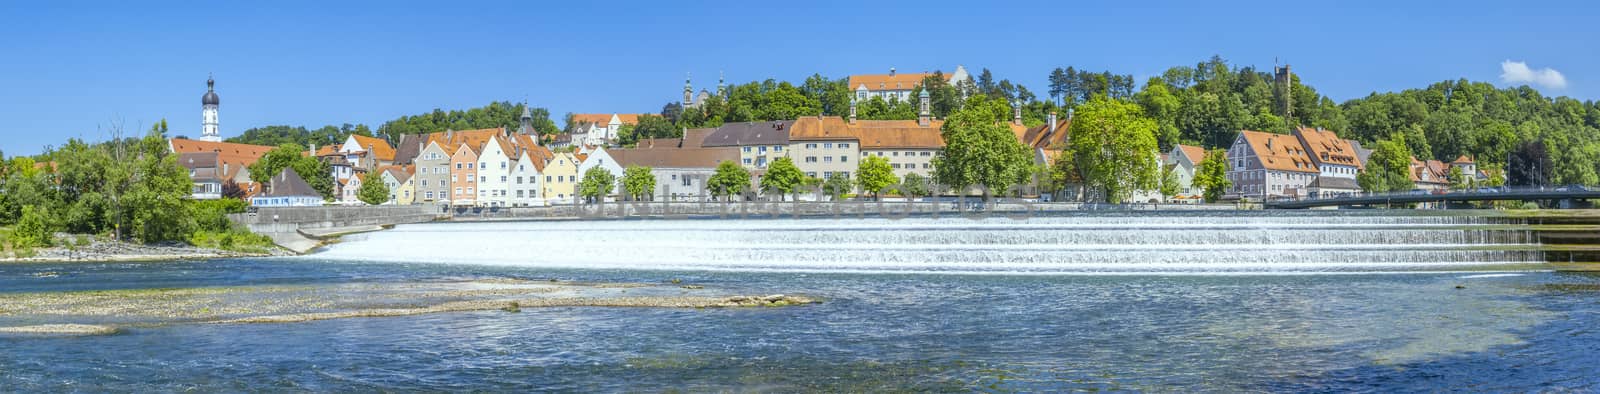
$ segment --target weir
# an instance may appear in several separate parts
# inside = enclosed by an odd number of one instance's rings
[[[1537,269],[1546,261],[1539,233],[1523,219],[1497,216],[1314,213],[1267,213],[1099,214],[1032,218],[1027,220],[942,218],[878,219],[675,220],[640,221],[441,223],[400,226],[388,231],[350,236],[312,259],[480,264],[558,268],[831,272],[1015,274],[1205,274],[1483,271]]]

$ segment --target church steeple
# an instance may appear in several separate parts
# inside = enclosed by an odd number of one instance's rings
[[[214,79],[208,74],[207,85],[208,89],[202,98],[202,113],[203,117],[202,128],[202,133],[200,140],[204,141],[217,142],[223,141],[221,140],[218,123],[218,109],[220,102],[218,95],[214,91]]]
[[[686,73],[685,86],[684,84],[682,105],[686,107],[693,105],[692,94],[692,88],[690,80],[691,76],[689,73]]]
[[[727,94],[724,81],[723,73],[719,70],[719,78],[717,88],[717,95],[722,98],[726,100]]]

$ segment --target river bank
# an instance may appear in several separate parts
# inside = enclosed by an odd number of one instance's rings
[[[175,242],[160,244],[142,244],[111,240],[95,236],[80,235],[82,236],[58,236],[59,241],[55,246],[32,249],[24,253],[0,254],[0,264],[18,263],[99,262],[146,262],[180,260],[197,260],[227,258],[288,256],[295,254],[281,248],[268,248],[265,253],[252,253],[199,247]]]

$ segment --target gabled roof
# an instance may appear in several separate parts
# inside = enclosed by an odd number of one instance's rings
[[[1449,183],[1447,165],[1441,161],[1435,160],[1420,161],[1414,157],[1411,160],[1411,179],[1414,183],[1445,184]]]
[[[720,148],[660,149],[617,149],[607,151],[619,166],[639,166],[655,168],[714,168],[723,161],[738,161],[740,157],[738,149],[733,147],[722,147]]]
[[[675,149],[680,148],[681,139],[675,138],[649,138],[637,140],[636,148],[641,149]]]
[[[221,176],[225,179],[233,179],[238,173],[254,163],[275,147],[268,146],[221,142],[213,142],[183,139],[171,139],[170,144],[173,152],[178,154],[191,153],[204,153],[208,152],[216,154],[213,166],[218,167],[226,167],[226,172]]]
[[[703,147],[703,141],[712,133],[716,131],[716,128],[692,128],[684,130],[684,135],[682,148],[696,148]]]
[[[1270,170],[1315,173],[1319,171],[1308,153],[1296,137],[1290,135],[1244,130],[1240,135],[1256,155],[1257,160],[1261,166]]]
[[[619,114],[597,113],[589,114],[573,114],[570,121],[572,124],[583,123],[588,123],[598,125],[608,125],[613,117],[617,118],[621,124],[637,124],[638,120],[639,114]]]
[[[1203,161],[1206,155],[1206,151],[1202,148],[1198,146],[1187,145],[1177,144],[1177,150],[1193,165],[1198,165],[1200,161]]]
[[[886,90],[910,90],[920,85],[926,77],[934,75],[934,73],[895,73],[893,74],[861,74],[849,76],[849,89],[853,91],[864,87],[869,91]],[[953,73],[943,75],[947,82],[952,77]]]
[[[387,166],[382,166],[374,170],[373,174],[378,174],[379,176],[386,174],[396,179],[397,182],[403,184],[413,175],[413,168],[408,165],[389,165]]]
[[[364,150],[370,150],[375,158],[382,161],[394,161],[396,154],[395,149],[384,139],[353,134],[351,136],[358,145],[358,148]]]
[[[705,135],[698,145],[702,147],[722,147],[760,145],[787,145],[790,139],[789,128],[796,121],[782,120],[780,121],[756,122],[744,122],[726,123]]]
[[[1025,130],[1019,138],[1026,145],[1034,149],[1058,147],[1066,145],[1069,141],[1068,137],[1071,124],[1071,118],[1057,119],[1056,128],[1052,131],[1048,123]]]
[[[395,164],[411,164],[424,148],[427,141],[427,134],[408,134],[402,135],[396,149],[394,160]]]
[[[1468,164],[1476,164],[1471,157],[1465,155],[1461,155],[1456,159],[1449,164],[1455,165]]]
[[[1355,167],[1359,169],[1363,166],[1355,148],[1346,140],[1340,138],[1336,133],[1326,130],[1301,127],[1295,130],[1295,134],[1302,142],[1305,148],[1309,151],[1311,159],[1318,164],[1329,164]]]
[[[303,197],[307,196],[321,198],[321,194],[312,187],[305,181],[291,168],[286,167],[277,175],[272,178],[270,191],[261,195],[265,197]]]

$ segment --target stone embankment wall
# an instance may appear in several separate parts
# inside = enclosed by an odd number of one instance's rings
[[[346,206],[260,208],[256,212],[230,215],[230,219],[260,233],[293,232],[300,230],[389,225],[425,222],[449,218],[449,214],[440,207],[436,206],[414,205],[410,206]]]
[[[1108,210],[1133,210],[1144,211],[1167,210],[1234,210],[1239,208],[1233,205],[1153,204],[1114,205],[1069,203],[994,203],[982,204],[977,201],[958,202],[950,201],[926,202],[885,201],[881,203],[872,201],[819,202],[813,201],[787,202],[650,202],[646,203],[624,202],[607,202],[600,204],[499,208],[451,208],[452,221],[538,220],[607,219],[630,218],[712,218],[835,217],[846,217],[967,216],[995,216],[1020,217],[1025,215]]]

